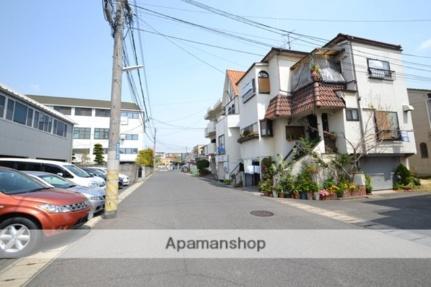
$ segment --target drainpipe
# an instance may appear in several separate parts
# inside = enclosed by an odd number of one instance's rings
[[[359,115],[360,129],[361,137],[362,153],[367,154],[366,148],[365,137],[365,133],[363,123],[362,111],[361,104],[361,98],[359,92],[358,84],[357,79],[357,73],[356,73],[354,57],[353,50],[351,42],[349,42],[350,52],[351,52],[352,66],[354,74],[355,82],[357,91],[356,92],[357,103],[358,107]]]

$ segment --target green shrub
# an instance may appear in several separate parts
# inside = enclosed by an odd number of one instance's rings
[[[209,167],[209,161],[205,159],[200,159],[196,162],[196,166],[199,171],[203,170]]]
[[[259,190],[264,193],[271,193],[272,191],[272,184],[273,186],[272,180],[266,179],[259,181]]]
[[[411,189],[420,185],[420,180],[414,177],[407,167],[402,164],[400,164],[396,169],[394,175],[394,189],[401,189],[399,188],[407,189]]]
[[[232,180],[228,179],[224,179],[223,183],[227,185],[230,185],[232,182]]]
[[[304,170],[297,176],[297,177],[294,184],[295,188],[294,189],[300,193],[305,192],[317,192],[319,189],[318,184],[313,181],[312,176],[311,174]]]

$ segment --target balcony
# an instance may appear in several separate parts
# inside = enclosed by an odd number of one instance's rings
[[[205,137],[207,138],[215,136],[216,130],[216,125],[214,121],[210,121],[205,129]]]
[[[239,123],[240,117],[239,119],[239,114],[229,114],[231,115],[227,115],[227,127],[230,128],[239,128]]]
[[[205,149],[206,154],[204,155],[212,155],[216,154],[216,143],[210,143],[209,145],[208,143],[206,150]]]

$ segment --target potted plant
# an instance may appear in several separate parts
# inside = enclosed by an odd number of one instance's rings
[[[268,179],[266,179],[259,182],[259,190],[266,196],[270,196],[272,192],[272,181]]]
[[[320,67],[318,65],[314,64],[313,64],[310,69],[310,71],[311,77],[313,81],[317,82],[321,80]]]

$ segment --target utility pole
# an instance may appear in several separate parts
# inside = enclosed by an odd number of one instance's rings
[[[156,166],[156,138],[157,130],[158,129],[154,128],[154,132],[153,147],[153,170],[155,170]]]
[[[125,17],[125,11],[128,5],[126,0],[117,0],[116,5],[115,18],[112,18],[111,12],[113,8],[112,1],[106,0],[104,2],[104,7],[105,17],[112,27],[114,40],[112,75],[111,98],[111,112],[109,132],[108,163],[107,161],[107,175],[106,194],[104,218],[115,218],[117,214],[118,200],[118,185],[119,171],[120,149],[120,132],[121,110],[121,97],[122,75],[123,61],[122,57],[123,49],[123,32]]]

